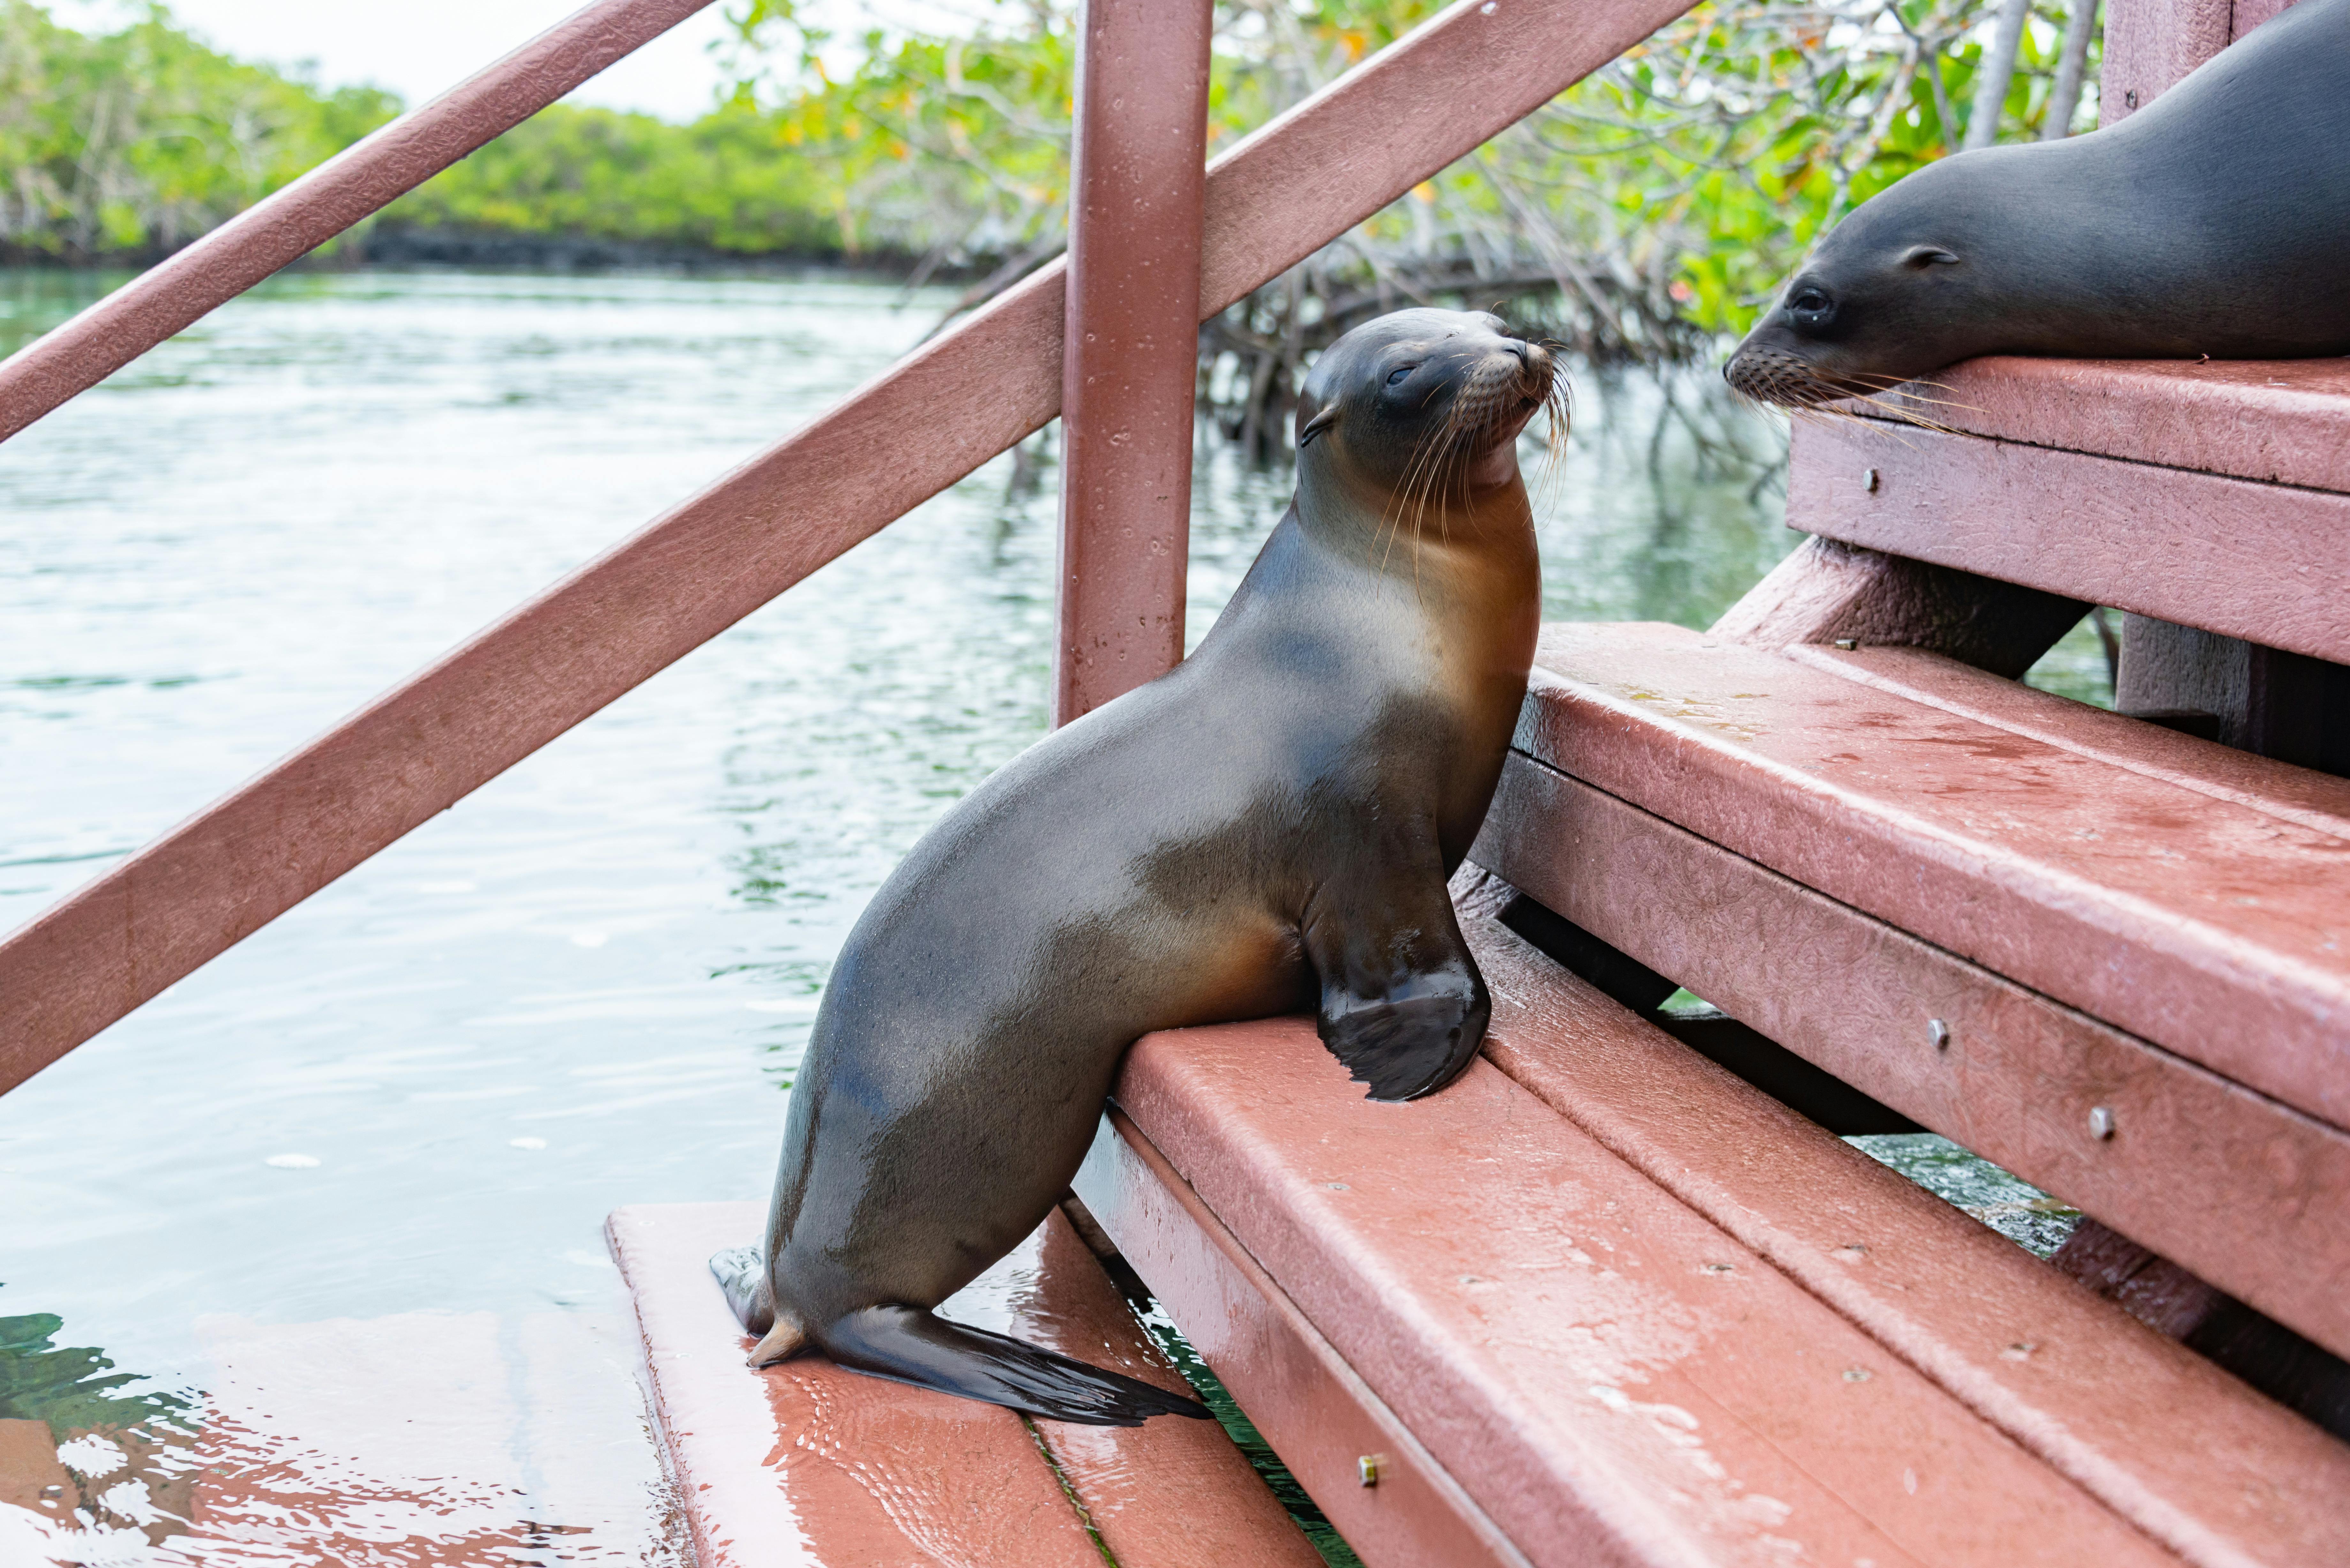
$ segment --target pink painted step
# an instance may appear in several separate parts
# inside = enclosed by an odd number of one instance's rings
[[[1419,1448],[1408,1465],[1424,1500],[1450,1482],[1533,1564],[1721,1563],[2156,1563],[2180,1561],[1724,1229],[1485,1060],[1440,1095],[1406,1106],[1367,1103],[1299,1019],[1153,1034],[1133,1050],[1116,1093],[1132,1123],[1097,1146],[1079,1187],[1094,1212],[1278,1444],[1288,1394],[1217,1347],[1225,1324],[1296,1314],[1367,1393],[1367,1416],[1407,1428]],[[1169,1210],[1194,1203],[1269,1282],[1252,1286],[1243,1269],[1168,1274],[1186,1256]],[[1335,1517],[1356,1476],[1299,1461],[1300,1479]],[[1480,1561],[1394,1554],[1372,1563]],[[1718,1158],[1743,1158],[1725,1137]]]
[[[2264,483],[2245,478],[1864,420],[1798,419],[1792,449],[1787,523],[1808,533],[2334,661],[2350,659],[2350,493]],[[2270,457],[2293,456],[2295,466],[2340,483],[2333,459],[2304,452],[2244,453],[2238,466],[2282,467]],[[2186,446],[2177,455],[2223,462],[2230,452]],[[2095,436],[2057,424],[2050,435]],[[2350,396],[2336,400],[2350,422]]]
[[[1993,357],[1960,364],[1906,390],[1937,400],[1917,404],[1919,410],[1950,430],[2013,442],[2299,487],[2350,493],[2350,358],[2324,358],[2280,361],[2109,361]]]
[[[2350,1123],[2350,839],[2309,825],[2305,796],[2273,811],[2129,767],[1902,696],[1825,667],[1663,626],[1555,625],[1545,629],[1519,747],[1528,757],[1807,887],[2337,1127]]]
[[[1511,758],[1473,857],[1570,921],[1701,995],[1844,1081],[2081,1208],[2324,1345],[2350,1347],[2350,1234],[2341,1223],[2342,1194],[2350,1191],[2350,1136],[1816,891],[1587,784],[1519,754]],[[2116,1124],[2111,1137],[2095,1137],[2091,1116],[2101,1107]]]
[[[1166,1417],[1135,1429],[1087,1428],[1039,1421],[1031,1428],[1010,1411],[847,1373],[811,1355],[761,1372],[743,1364],[748,1345],[705,1268],[710,1253],[758,1236],[764,1207],[748,1203],[624,1207],[608,1221],[608,1237],[636,1303],[654,1413],[702,1568],[1100,1568],[1103,1559],[1086,1528],[1088,1520],[1122,1568],[1182,1568],[1203,1563],[1315,1568],[1321,1559],[1215,1424]],[[951,1316],[1035,1340],[1180,1390],[1184,1384],[1152,1346],[1092,1254],[1057,1213],[1026,1244],[948,1304]]]
[[[2181,1556],[2201,1564],[2337,1564],[2350,1560],[2350,1449],[2066,1279],[2025,1251],[1673,1040],[1585,984],[1491,918],[1512,890],[1502,885],[1465,900],[1463,927],[1497,1001],[1486,1054],[1511,1078],[1712,1221],[2049,1465]]]

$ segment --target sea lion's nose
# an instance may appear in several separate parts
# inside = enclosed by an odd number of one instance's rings
[[[1521,366],[1522,382],[1529,396],[1541,396],[1547,392],[1555,370],[1555,356],[1542,345],[1514,339],[1511,347]]]

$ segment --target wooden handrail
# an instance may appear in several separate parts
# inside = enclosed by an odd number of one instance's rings
[[[819,417],[34,919],[0,944],[0,1091],[10,1087],[1052,419],[1062,396],[1064,271],[1056,263],[934,340]],[[1209,170],[1200,311],[1220,311],[1527,114],[1685,10],[1689,0],[1463,0],[1229,150]]]
[[[217,307],[388,204],[702,9],[711,0],[597,0],[431,102],[390,122],[225,223],[0,363],[0,441],[4,441]]]
[[[1170,670],[1182,657],[1195,396],[1204,151],[1212,26],[1212,0],[1085,0],[1072,152],[1052,715],[1063,723]]]

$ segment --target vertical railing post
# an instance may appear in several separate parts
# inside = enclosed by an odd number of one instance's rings
[[[1170,670],[1181,659],[1199,309],[1211,0],[1086,0],[1082,13],[1073,143],[1062,417],[1063,444],[1053,716],[1061,724]]]

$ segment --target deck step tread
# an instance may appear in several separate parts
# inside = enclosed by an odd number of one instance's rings
[[[1368,1103],[1315,1037],[1310,1022],[1292,1018],[1149,1035],[1130,1053],[1116,1094],[1140,1133],[1376,1395],[1532,1563],[2166,1563],[2178,1560],[1487,1061],[1431,1099],[1402,1106]]]
[[[743,1363],[748,1345],[705,1267],[708,1256],[761,1233],[764,1204],[630,1205],[611,1215],[607,1233],[636,1305],[656,1420],[702,1568],[953,1568],[1013,1563],[1042,1568],[1101,1568],[1104,1557],[1087,1530],[1088,1521],[1123,1568],[1190,1568],[1202,1561],[1314,1568],[1322,1559],[1217,1425],[1169,1417],[1129,1429],[1024,1421],[1004,1409],[848,1373],[810,1355],[758,1372]],[[942,1309],[962,1321],[1032,1339],[1177,1390],[1185,1386],[1135,1320],[1092,1253],[1056,1212],[1036,1234]]]
[[[1818,892],[1588,784],[1518,753],[1511,758],[1472,856],[1559,917],[1692,991],[1828,1074],[2086,1211],[2338,1353],[2350,1353],[2350,1228],[2341,1224],[2340,1193],[2350,1189],[2350,1136]],[[2108,1136],[2096,1137],[2096,1110],[2108,1117]]]
[[[1515,889],[1464,876],[1463,928],[1496,999],[1486,1054],[1508,1075],[2123,1516],[2199,1565],[2256,1562],[2321,1568],[2350,1561],[2350,1449],[2071,1282],[2009,1241],[1627,1012],[1492,918]],[[2181,1411],[2193,1411],[2194,1443],[2177,1442]]]
[[[2350,838],[2295,820],[2290,801],[2272,811],[2158,776],[2183,754],[2165,734],[2159,766],[2134,769],[1852,680],[1807,661],[1663,625],[1555,625],[1545,628],[1518,746],[1526,755],[1859,909],[2341,1127],[2350,1118]]]
[[[1918,410],[1948,429],[2011,441],[2293,485],[2350,493],[2350,358],[2275,361],[2096,360],[1989,357],[1941,371],[1931,384],[1913,384]]]

